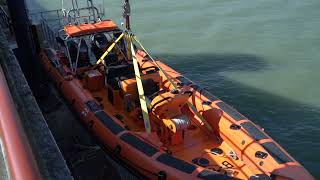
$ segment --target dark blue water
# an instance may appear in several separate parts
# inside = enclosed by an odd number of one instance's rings
[[[307,168],[315,177],[320,178],[320,158],[318,154],[320,150],[320,95],[319,71],[320,65],[320,0],[312,0],[209,0],[187,1],[183,0],[160,0],[156,1],[132,1],[132,17],[133,29],[147,47],[155,56],[163,58],[165,62],[172,66],[234,107],[261,126],[293,156]],[[47,9],[61,8],[61,0],[29,0],[29,6],[31,11]],[[119,23],[121,22],[121,0],[114,1],[108,0],[105,4],[107,15]]]

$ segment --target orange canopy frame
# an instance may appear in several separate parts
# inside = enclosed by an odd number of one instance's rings
[[[81,36],[95,33],[109,31],[117,29],[119,27],[111,20],[105,20],[95,23],[86,24],[74,25],[69,25],[64,27],[64,29],[67,35],[71,37]]]

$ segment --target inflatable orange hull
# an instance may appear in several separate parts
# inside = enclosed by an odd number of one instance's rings
[[[79,69],[79,75],[73,74],[65,63],[64,56],[51,49],[44,49],[40,54],[41,62],[45,70],[69,103],[78,114],[83,123],[111,154],[119,158],[128,166],[147,178],[154,179],[259,179],[314,179],[307,171],[259,127],[228,105],[195,84],[168,66],[158,61],[161,67],[179,87],[179,92],[173,92],[174,88],[164,74],[156,68],[154,64],[143,51],[137,51],[136,55],[140,66],[143,80],[153,80],[164,92],[157,95],[153,99],[150,106],[150,115],[152,130],[151,134],[145,133],[143,123],[136,109],[132,100],[137,92],[135,78],[128,78],[117,81],[117,87],[106,83],[105,69],[101,67],[94,69],[89,67]],[[173,123],[180,113],[189,120],[186,127]],[[191,108],[185,104],[192,104]]]

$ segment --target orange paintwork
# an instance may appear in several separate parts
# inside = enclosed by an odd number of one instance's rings
[[[22,125],[21,120],[17,111],[9,89],[4,74],[0,65],[0,129],[1,149],[3,154],[4,162],[5,166],[0,167],[2,168],[6,168],[8,175],[8,179],[21,180],[41,180],[42,178],[29,142]],[[6,177],[3,174],[2,177]]]
[[[118,26],[111,20],[104,20],[99,22],[91,24],[92,23],[88,24],[73,25],[65,26],[64,31],[65,29],[66,34],[70,36],[71,37],[81,36],[90,34],[95,33],[104,32],[114,30],[118,28]]]
[[[84,73],[85,75],[85,79],[84,83],[85,87],[91,91],[96,91],[102,89],[104,86],[104,76],[97,70],[89,70]]]
[[[154,96],[149,105],[152,134],[145,134],[143,120],[140,115],[141,111],[137,102],[138,97],[135,78],[119,81],[120,89],[114,89],[108,84],[101,88],[88,88],[89,78],[79,79],[72,75],[66,64],[61,63],[65,73],[64,77],[53,65],[44,51],[40,55],[42,64],[63,94],[79,115],[82,121],[107,149],[113,152],[118,148],[116,155],[138,172],[151,179],[158,179],[154,174],[164,170],[168,179],[198,179],[201,172],[205,169],[213,170],[217,173],[227,174],[233,177],[241,179],[247,179],[258,174],[271,175],[276,179],[314,179],[310,174],[263,131],[249,120],[217,98],[213,98],[203,94],[202,90],[190,84],[185,84],[181,79],[182,75],[168,66],[158,61],[161,67],[179,87],[177,92],[171,91],[174,89],[164,74],[160,71],[147,72],[148,68],[157,66],[146,55],[143,51],[138,51],[136,55],[141,69],[141,78],[145,80],[153,80],[159,87],[160,92]],[[197,164],[195,169],[188,173],[159,162],[158,158],[164,155],[165,151],[171,152],[173,157],[177,158],[189,163]],[[126,130],[116,133],[110,131],[111,125],[107,126],[85,105],[89,101],[100,105],[102,111],[106,113],[116,125]],[[145,144],[156,148],[157,152],[149,156],[126,142],[123,139],[128,133],[138,139],[142,140]],[[184,126],[178,124],[172,119],[186,115],[190,121]],[[195,113],[195,109],[208,123],[212,130],[206,128],[204,123]],[[104,78],[93,78],[94,86],[104,82]],[[263,145],[268,144],[269,141],[277,151],[267,150]],[[207,164],[196,163],[197,158],[203,158]],[[259,140],[255,139],[253,133],[257,133],[263,138]],[[195,108],[191,110],[187,105],[189,101]],[[243,123],[251,125],[249,129],[245,129]],[[214,153],[213,149],[221,150],[221,153]],[[128,103],[133,110],[127,110]],[[258,158],[259,152],[262,152],[262,157]],[[103,67],[99,72],[104,73]],[[88,66],[88,72],[92,71]],[[118,152],[120,146],[122,151]],[[277,156],[279,150],[281,154]]]
[[[166,92],[159,95],[153,99],[150,106],[153,108],[152,110],[154,114],[155,114],[161,119],[170,119],[175,117],[181,114],[181,107],[187,103],[189,98],[188,94],[181,94],[183,93],[174,94],[170,92]],[[162,102],[163,99],[167,99],[163,101]]]

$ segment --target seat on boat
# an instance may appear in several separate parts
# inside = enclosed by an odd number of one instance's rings
[[[115,65],[118,63],[118,64],[122,63],[118,61],[118,57],[117,54],[116,54],[112,52],[113,53],[109,53],[104,59],[105,60],[104,62],[106,66],[110,66]]]
[[[106,50],[112,43],[111,39],[110,41],[104,33],[100,33],[93,36],[91,42],[91,51],[93,52],[96,57],[96,59],[98,59],[103,55]],[[111,51],[105,58],[106,61],[105,62],[107,66],[114,63],[118,61],[116,54]]]
[[[133,107],[134,102],[138,101],[138,92],[136,80],[135,78],[131,78],[129,79],[123,80],[119,82],[120,90],[121,94],[125,100],[125,107],[128,112],[133,109],[132,105]],[[147,77],[144,77],[142,75],[142,82],[144,90],[144,92],[147,104],[149,106],[152,99],[151,98],[152,95],[159,91],[159,84],[152,79],[143,79]]]
[[[181,110],[185,106],[188,101],[190,94],[184,92],[180,92],[176,90],[175,91],[159,93],[150,103],[150,109],[153,114],[161,121],[157,123],[162,126],[161,140],[165,142],[169,142],[171,145],[175,145],[183,143],[185,131],[190,124],[189,119],[186,115],[183,114]]]
[[[77,67],[84,67],[90,65],[89,50],[89,48],[85,40],[83,39],[81,39],[80,44],[79,55],[78,60]]]
[[[91,50],[94,54],[96,58],[97,59],[98,59],[105,53],[107,49],[113,42],[113,41],[108,39],[106,35],[104,33],[100,33],[95,35],[94,35],[91,41]],[[121,60],[118,55],[116,49],[117,51],[117,46],[113,48],[104,59],[105,60],[104,62],[106,66],[109,66],[114,65],[119,61]],[[119,63],[121,63],[120,61]]]
[[[150,96],[156,92],[159,91],[159,83],[149,76],[142,76],[142,82],[145,96],[147,97]],[[123,94],[129,94],[136,95],[138,94],[137,83],[136,85],[136,80],[135,78],[131,78],[129,79],[121,80],[119,83],[120,88]]]
[[[85,40],[83,39],[79,42],[81,43],[79,49],[79,54],[77,67],[84,67],[90,65],[89,50],[88,46]],[[79,44],[73,40],[71,40],[67,43],[69,51],[72,64],[75,64],[77,60],[78,52],[78,48]]]
[[[181,107],[182,107],[187,103],[189,98],[189,94],[182,92],[172,91],[170,92],[165,92],[158,95],[152,100],[150,108],[152,112],[154,112],[159,118],[164,119],[171,119],[181,114]]]
[[[92,51],[95,55],[97,59],[99,59],[105,51],[106,47],[107,49],[108,44],[110,44],[105,34],[101,33],[94,35],[91,42],[91,49]]]
[[[120,81],[128,79],[134,77],[134,69],[132,64],[130,63],[122,63],[122,64],[111,66],[107,66],[106,71],[106,80],[107,84],[111,86],[114,90],[118,90],[120,89],[119,84]]]
[[[75,63],[77,56],[77,50],[78,46],[76,42],[73,40],[69,40],[67,43],[68,48],[72,64],[73,63]]]

